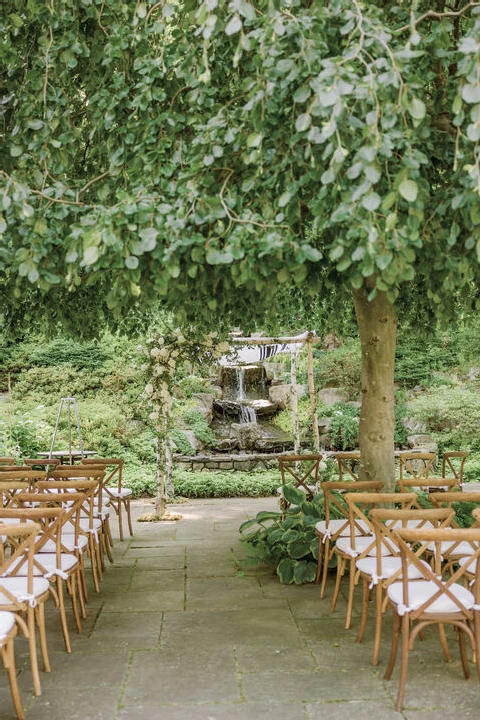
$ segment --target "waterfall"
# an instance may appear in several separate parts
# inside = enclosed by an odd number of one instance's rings
[[[236,400],[246,400],[245,387],[244,381],[245,379],[245,368],[239,365],[236,369],[237,391],[237,395]]]
[[[257,423],[256,412],[254,408],[248,405],[241,405],[240,410],[240,423]]]

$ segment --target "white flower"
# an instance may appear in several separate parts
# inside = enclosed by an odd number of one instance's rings
[[[151,396],[153,393],[153,389],[154,391],[153,385],[150,383],[145,386],[145,390],[144,391],[147,396]]]

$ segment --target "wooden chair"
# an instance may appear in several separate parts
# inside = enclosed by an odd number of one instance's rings
[[[304,492],[307,500],[312,500],[317,491],[318,476],[321,464],[324,460],[323,455],[319,454],[293,454],[280,456],[278,460],[281,477],[281,485],[278,490],[282,510],[286,509],[289,505],[284,496],[284,488],[286,484],[290,484]]]
[[[37,483],[37,488],[39,492],[63,493],[67,503],[72,499],[68,496],[72,492],[84,493],[81,506],[78,532],[83,539],[80,556],[82,577],[82,585],[84,597],[88,597],[85,579],[83,554],[87,549],[90,559],[90,566],[94,585],[96,592],[100,592],[100,581],[102,577],[103,558],[102,554],[105,544],[102,527],[102,522],[98,515],[102,509],[102,501],[101,486],[105,471],[98,469],[91,469],[87,471],[83,465],[70,466],[66,469],[58,469],[49,473],[49,479]],[[76,533],[73,526],[70,534]]]
[[[345,481],[341,482],[333,481],[324,481],[320,485],[324,498],[325,519],[316,523],[315,532],[318,538],[318,555],[316,581],[320,580],[321,574],[320,598],[324,598],[329,563],[333,556],[336,540],[340,537],[350,535],[351,529],[348,513],[348,508],[345,498],[345,493],[354,491],[359,492],[380,492],[383,486],[383,482],[367,481]],[[359,523],[355,531],[361,534],[369,530]]]
[[[377,666],[379,659],[385,591],[385,586],[401,578],[401,561],[400,554],[395,538],[394,531],[399,528],[413,527],[417,529],[449,526],[455,512],[446,508],[421,509],[413,506],[407,509],[391,509],[375,507],[370,510],[369,516],[375,532],[376,544],[376,552],[374,557],[365,557],[356,561],[356,569],[363,578],[362,611],[360,626],[356,640],[360,643],[363,638],[368,619],[370,592],[375,591],[375,628],[372,664]],[[415,567],[409,567],[409,580],[421,579],[421,575]],[[389,554],[384,556],[381,551],[382,546],[388,548]]]
[[[469,453],[468,451],[446,451],[442,457],[442,477],[448,477],[453,476],[459,486],[463,481],[463,472],[465,463]]]
[[[454,510],[455,514],[452,520],[452,527],[461,528],[464,523],[473,524],[474,520],[473,511],[480,506],[480,492],[442,492],[438,493],[431,493],[429,497],[434,507],[446,507]],[[442,548],[444,555],[444,565],[448,568],[453,569],[461,557],[469,554],[470,548],[468,544],[462,545],[451,543],[445,543]],[[463,515],[463,520],[459,522],[458,515]]]
[[[48,656],[45,623],[44,605],[50,594],[50,584],[48,580],[42,577],[35,577],[33,571],[35,540],[39,527],[34,523],[24,523],[17,524],[4,524],[1,529],[1,536],[3,541],[0,545],[0,610],[6,610],[18,614],[19,618],[26,617],[27,634],[29,641],[30,660],[35,695],[41,695],[41,688],[36,645],[36,627],[39,632],[39,641],[45,672],[50,671],[50,664]],[[26,563],[27,571],[25,576],[21,576],[16,573]]]
[[[451,624],[456,630],[459,643],[460,655],[464,676],[468,678],[470,673],[465,644],[466,637],[470,640],[477,667],[477,673],[480,680],[480,564],[478,560],[480,553],[480,528],[448,528],[435,529],[421,528],[416,529],[400,528],[395,531],[402,564],[401,580],[387,586],[388,602],[393,614],[392,646],[384,679],[390,679],[395,665],[400,637],[402,644],[401,661],[396,709],[401,712],[403,706],[407,682],[409,654],[417,637],[429,626],[438,626],[441,644],[446,660],[450,657],[444,630],[444,625]],[[448,542],[471,545],[468,563],[457,565],[453,573],[444,574],[442,546]],[[469,588],[465,586],[466,571],[476,562],[475,581]],[[414,566],[423,577],[419,579],[409,581],[410,566]],[[432,565],[428,562],[423,562],[425,553],[430,551],[434,548]]]
[[[123,473],[124,461],[120,458],[83,458],[81,464],[86,464],[99,465],[105,467],[105,477],[103,483],[104,499],[107,504],[113,508],[118,518],[119,537],[122,542],[124,538],[123,529],[123,514],[125,511],[130,536],[133,536],[133,529],[131,515],[131,508],[132,490],[123,486]]]
[[[22,522],[35,522],[40,528],[35,539],[33,575],[47,578],[51,584],[51,590],[58,608],[66,651],[71,653],[71,646],[66,615],[64,591],[64,582],[71,598],[74,617],[78,632],[82,632],[77,600],[80,589],[80,566],[78,558],[74,550],[62,549],[62,530],[68,520],[69,515],[66,509],[62,507],[62,498],[51,494],[26,493],[16,496],[20,506],[0,509],[0,523],[16,520]],[[25,562],[15,570],[18,576],[26,576],[28,569]]]
[[[376,555],[377,549],[375,538],[375,530],[369,518],[369,511],[380,503],[394,505],[403,509],[410,508],[416,504],[417,498],[416,493],[348,492],[345,497],[348,506],[349,528],[349,534],[337,539],[335,547],[335,553],[337,557],[337,570],[336,581],[331,610],[335,609],[339,593],[341,579],[348,567],[349,573],[349,586],[348,590],[345,629],[350,629],[353,608],[354,590],[359,578],[357,563],[363,558]],[[390,554],[388,547],[382,546],[382,553]],[[362,533],[357,532],[360,522],[363,529]]]
[[[4,457],[0,457],[0,466],[7,465],[13,465],[14,463],[14,458],[12,457],[8,457],[2,456]]]
[[[56,458],[45,458],[42,457],[38,458],[27,458],[23,459],[24,465],[30,467],[34,470],[43,470],[46,474],[50,469],[54,469],[60,464],[60,460]]]
[[[427,478],[415,478],[407,477],[399,478],[397,482],[397,489],[401,492],[411,492],[413,491],[426,493],[461,490],[456,478],[434,477],[429,477]]]
[[[407,477],[416,478],[427,478],[434,467],[437,457],[436,453],[432,452],[413,451],[411,452],[401,453],[399,456],[399,481]]]
[[[338,465],[338,477],[340,482],[344,480],[344,476],[350,477],[353,480],[358,481],[358,475],[356,468],[361,458],[360,452],[338,452],[334,454]]]
[[[18,688],[14,649],[14,640],[17,634],[17,626],[16,617],[14,613],[8,611],[0,610],[0,650],[4,667],[7,673],[14,709],[18,720],[24,720],[25,716]]]

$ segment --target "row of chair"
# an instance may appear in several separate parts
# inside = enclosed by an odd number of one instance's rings
[[[367,623],[370,595],[375,593],[375,629],[372,661],[376,665],[379,660],[382,620],[387,603],[393,613],[393,629],[391,650],[385,674],[386,680],[391,677],[395,663],[400,635],[403,639],[397,709],[402,709],[407,680],[408,654],[416,637],[429,625],[438,624],[445,659],[450,658],[443,625],[452,623],[458,631],[461,659],[465,677],[469,676],[465,637],[470,640],[480,679],[480,564],[476,563],[480,552],[480,493],[434,492],[428,495],[429,508],[421,507],[418,492],[383,493],[381,483],[351,482],[322,482],[321,487],[325,500],[325,519],[317,523],[316,530],[319,541],[317,579],[320,583],[320,596],[324,597],[329,562],[335,557],[337,562],[336,576],[330,610],[335,611],[343,576],[348,575],[347,604],[345,628],[351,627],[354,589],[362,577],[362,609],[357,641],[362,641]],[[470,519],[472,526],[467,529],[460,527],[455,517],[455,509],[459,503],[474,510]],[[472,585],[461,584],[465,577]]]
[[[41,694],[36,642],[37,631],[44,670],[50,671],[44,615],[45,602],[51,595],[58,609],[66,652],[72,652],[65,606],[65,595],[70,596],[76,630],[81,633],[82,619],[86,618],[87,589],[85,555],[88,559],[94,587],[98,593],[105,566],[105,556],[113,562],[112,551],[113,540],[109,520],[110,509],[114,508],[119,520],[119,532],[123,538],[121,523],[122,512],[126,513],[130,534],[133,534],[130,512],[130,492],[120,486],[123,461],[115,458],[100,458],[69,466],[32,457],[22,467],[4,463],[0,467],[0,575],[0,640],[4,665],[7,670],[15,712],[20,720],[24,716],[17,687],[13,648],[13,641],[18,625],[28,639],[34,693]],[[2,616],[8,630],[1,638]],[[15,624],[10,628],[11,614]]]

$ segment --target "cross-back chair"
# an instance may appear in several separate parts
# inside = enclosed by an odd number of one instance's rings
[[[48,655],[45,622],[44,605],[50,594],[50,582],[43,577],[34,576],[33,570],[35,541],[39,526],[34,523],[3,524],[1,528],[0,557],[0,609],[17,613],[20,624],[25,628],[29,643],[29,649],[33,686],[35,695],[41,695],[41,688],[36,645],[36,630],[38,626],[39,643],[45,672],[50,671],[50,664]],[[20,569],[25,563],[28,571],[23,576],[19,574]]]
[[[338,470],[338,477],[340,482],[344,480],[344,476],[353,480],[358,481],[357,465],[360,461],[361,456],[360,452],[354,451],[349,452],[339,452],[335,453],[335,458],[337,462]]]
[[[455,514],[452,520],[452,527],[461,527],[465,524],[471,525],[474,521],[473,513],[476,508],[480,506],[480,492],[441,492],[439,493],[431,493],[429,497],[434,507],[447,507],[453,509]],[[460,558],[469,554],[470,548],[468,544],[462,544],[451,542],[445,542],[442,548],[444,556],[444,566],[451,569],[454,568]]]
[[[82,632],[78,607],[78,594],[80,590],[80,566],[78,558],[74,550],[68,551],[62,547],[62,531],[69,518],[67,510],[62,505],[62,498],[48,493],[23,493],[18,496],[19,506],[0,509],[0,522],[7,522],[17,519],[23,522],[35,522],[40,528],[35,539],[34,565],[33,572],[34,576],[41,576],[50,581],[52,593],[59,611],[61,625],[66,651],[71,653],[71,647],[66,614],[64,584],[71,599],[73,614],[78,632]],[[24,561],[16,570],[16,575],[25,576],[28,568]]]
[[[480,553],[480,528],[400,528],[395,531],[402,563],[401,580],[391,583],[387,588],[388,601],[393,614],[392,646],[384,679],[390,679],[395,665],[400,637],[402,646],[399,680],[396,708],[400,712],[403,706],[407,682],[409,654],[417,637],[429,626],[438,626],[441,645],[446,659],[450,658],[444,627],[450,624],[456,629],[463,672],[467,679],[470,675],[465,639],[471,642],[479,679],[480,675],[480,564],[478,560]],[[465,564],[456,566],[454,572],[444,572],[442,548],[446,542],[470,545],[471,551]],[[475,562],[476,566],[474,583],[469,587],[464,584],[467,571]],[[409,581],[409,566],[414,566],[422,576],[420,580]],[[423,562],[426,556],[429,561]]]
[[[427,478],[432,470],[434,469],[437,457],[436,453],[432,452],[416,451],[406,452],[399,455],[399,481],[406,477],[417,478]]]
[[[400,553],[396,541],[395,530],[399,528],[414,528],[418,529],[440,527],[449,527],[455,511],[445,508],[437,508],[423,509],[413,506],[407,509],[396,509],[377,507],[371,509],[369,515],[375,534],[377,548],[375,557],[365,557],[357,561],[356,566],[358,571],[363,579],[363,596],[361,621],[356,641],[361,642],[367,625],[369,606],[369,597],[371,592],[375,592],[375,626],[372,664],[377,665],[379,660],[383,615],[384,611],[385,589],[388,584],[400,579],[402,569]],[[409,580],[421,579],[421,573],[412,565],[409,569]],[[388,555],[382,554],[381,547],[388,547]]]
[[[383,482],[369,481],[345,481],[341,482],[333,481],[323,481],[320,486],[324,499],[325,519],[316,523],[315,532],[318,538],[318,555],[316,581],[320,581],[321,575],[320,598],[324,598],[328,571],[328,565],[333,556],[336,540],[342,536],[347,536],[352,532],[348,514],[348,506],[345,499],[345,492],[380,492],[383,486]],[[357,522],[355,530],[359,535],[369,530]]]
[[[348,507],[349,527],[350,531],[348,535],[338,538],[335,547],[335,554],[337,558],[337,575],[331,609],[335,609],[340,589],[341,580],[348,568],[349,576],[345,629],[349,629],[351,625],[355,587],[360,576],[357,564],[362,559],[370,556],[375,557],[377,550],[375,539],[375,531],[369,516],[369,511],[380,504],[388,504],[402,508],[410,508],[416,504],[417,498],[416,493],[355,492],[348,492],[345,497]],[[383,555],[390,554],[389,547],[382,545],[380,549]],[[360,522],[364,530],[360,535],[357,531]]]
[[[8,611],[0,610],[0,651],[4,667],[7,673],[12,700],[16,716],[18,720],[24,720],[25,716],[19,692],[17,678],[14,649],[14,640],[17,634],[17,625],[15,613]]]
[[[321,464],[324,460],[323,455],[319,454],[293,454],[280,456],[278,460],[281,477],[281,485],[278,489],[281,509],[284,510],[290,505],[284,496],[284,489],[286,484],[291,484],[296,488],[304,492],[307,500],[312,500],[317,491],[318,476]]]
[[[457,478],[451,477],[447,478],[443,477],[430,476],[426,478],[421,478],[403,477],[398,479],[397,483],[397,487],[400,492],[411,492],[413,491],[429,493],[434,492],[449,491],[460,490]]]
[[[76,549],[80,565],[83,599],[88,600],[88,593],[85,578],[84,554],[88,552],[93,582],[96,592],[100,591],[100,581],[102,577],[101,543],[102,527],[101,521],[95,517],[96,494],[101,483],[102,472],[97,470],[78,472],[78,468],[70,474],[66,471],[53,471],[49,480],[44,480],[37,483],[37,491],[42,492],[63,495],[68,518],[62,533],[62,543],[67,550]],[[73,493],[77,493],[74,499]]]
[[[103,483],[104,499],[113,508],[118,518],[119,537],[122,542],[124,538],[123,525],[123,514],[125,513],[128,525],[129,534],[133,537],[133,530],[131,514],[131,508],[132,490],[123,486],[123,474],[124,462],[122,458],[83,458],[81,464],[103,466],[105,470],[105,478]]]
[[[457,480],[457,484],[460,485],[463,481],[463,473],[466,460],[469,454],[469,451],[447,451],[443,453],[442,460],[442,476],[445,477],[453,476]]]

